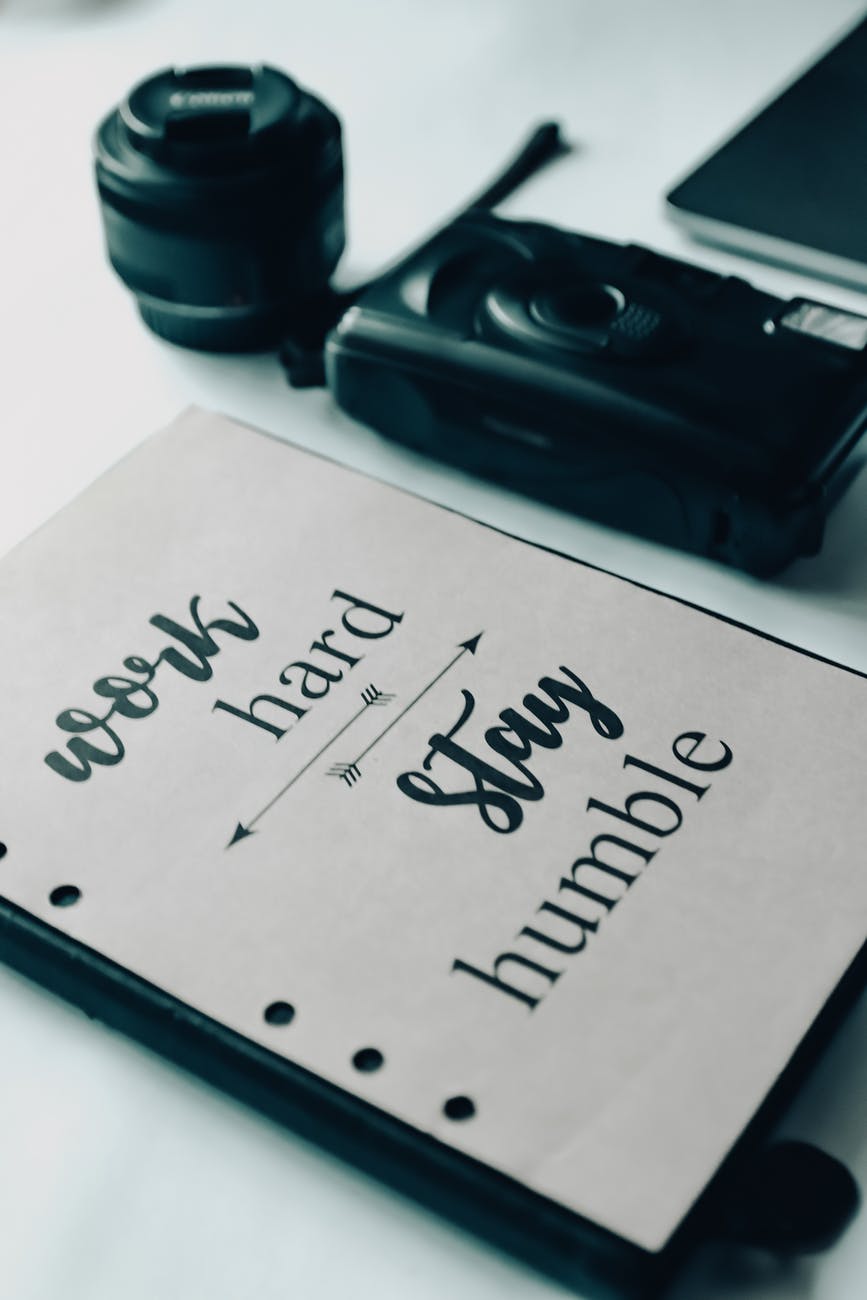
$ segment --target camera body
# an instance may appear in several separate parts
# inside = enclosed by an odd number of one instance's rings
[[[605,523],[769,576],[796,557],[818,551],[829,503],[867,419],[867,319],[807,300],[783,301],[748,284],[650,251],[530,223],[505,220],[475,208],[456,220],[363,291],[327,338],[325,360],[328,385],[344,410],[391,438],[485,477]]]
[[[770,577],[794,558],[819,550],[827,512],[847,474],[867,416],[867,319],[814,302],[780,300],[745,283],[650,251],[530,223],[499,220],[489,209],[564,148],[556,123],[543,123],[474,207],[360,291],[337,292],[328,282],[345,245],[341,125],[330,108],[277,69],[256,65],[167,69],[138,84],[98,127],[95,142],[95,167],[109,257],[154,332],[189,347],[233,351],[281,345],[281,356],[296,387],[326,381],[343,409],[382,432],[430,455],[597,520]]]

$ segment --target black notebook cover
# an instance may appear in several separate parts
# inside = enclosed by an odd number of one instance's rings
[[[700,237],[771,260],[792,263],[825,277],[867,286],[867,174],[862,163],[867,152],[867,20],[854,29],[703,162],[668,194],[670,215]]]
[[[0,955],[63,995],[561,1277],[621,1292],[652,1287],[696,1235],[719,1224],[720,1173],[763,1132],[858,981],[867,912],[864,678],[677,601],[524,543],[219,417],[193,411],[141,447],[0,563],[4,743],[0,751]]]

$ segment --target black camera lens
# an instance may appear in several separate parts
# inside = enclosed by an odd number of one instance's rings
[[[321,100],[301,89],[284,73],[269,67],[232,66],[163,71],[140,83],[98,128],[95,140],[95,167],[109,256],[113,267],[135,295],[144,321],[158,334],[182,345],[210,350],[237,351],[270,346],[322,296],[345,244],[341,127],[338,118]]]

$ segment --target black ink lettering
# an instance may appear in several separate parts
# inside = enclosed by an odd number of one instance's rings
[[[118,735],[108,724],[115,715],[134,720],[148,716],[159,707],[158,695],[150,686],[161,663],[165,663],[188,678],[204,682],[214,674],[208,660],[221,649],[211,633],[219,631],[244,640],[255,640],[260,633],[254,622],[233,602],[227,602],[241,622],[219,617],[204,625],[198,611],[200,596],[194,596],[189,603],[193,628],[185,627],[162,614],[152,616],[149,623],[179,641],[193,657],[188,657],[174,647],[166,647],[153,664],[139,655],[129,655],[123,661],[124,668],[144,679],[139,681],[120,675],[107,675],[93,682],[93,691],[98,697],[112,701],[102,719],[85,710],[69,709],[58,715],[56,721],[61,730],[75,733],[75,738],[67,743],[68,752],[76,762],[57,751],[50,752],[44,760],[50,768],[66,779],[79,782],[90,778],[93,764],[112,765],[123,759],[125,748]],[[101,730],[114,746],[111,752],[82,739],[83,734]]]
[[[673,753],[681,762],[690,767],[702,771],[719,771],[729,765],[733,756],[732,751],[725,742],[719,741],[723,751],[722,757],[716,760],[703,762],[691,757],[695,752],[707,739],[706,733],[696,732],[686,732],[677,737],[672,746]],[[686,754],[681,753],[678,747],[681,741],[693,741],[693,743]]]
[[[242,709],[219,700],[213,705],[213,710],[222,710],[244,721],[252,724],[270,733],[279,741],[290,727],[282,728],[275,724],[257,716],[255,712],[257,705],[264,703],[270,704],[290,712],[298,719],[302,718],[308,710],[276,696],[268,694],[261,694],[253,697],[247,710]]]
[[[362,639],[377,639],[387,635],[402,621],[404,613],[394,614],[342,591],[334,590],[332,598],[350,602],[349,607],[341,616],[342,626],[351,634]],[[372,617],[373,623],[365,625],[351,619],[350,615],[366,611]],[[381,620],[385,625],[377,628],[377,620]]]
[[[644,761],[628,755],[624,759],[623,764],[624,768],[630,766],[638,768],[652,775],[676,785],[693,793],[700,800],[710,787],[706,786],[699,786],[677,775],[668,772]]]
[[[563,707],[563,701],[567,700],[586,711],[594,729],[603,738],[615,740],[620,738],[624,731],[623,723],[615,712],[594,697],[587,686],[569,669],[560,664],[560,670],[576,684],[574,689],[549,677],[542,678],[539,683],[540,688],[546,691],[555,705],[559,705],[556,714],[552,714],[550,707],[531,695],[524,698],[524,705],[544,722],[548,716],[556,722],[564,721],[569,717],[568,710]]]
[[[589,899],[610,911],[623,896],[643,868],[637,867],[635,871],[627,871],[603,859],[598,852],[601,844],[612,845],[642,858],[645,866],[655,855],[655,851],[646,850],[618,836],[607,834],[599,834],[591,842],[589,854],[580,857],[573,862],[570,869],[571,878],[562,877],[558,889],[570,891]],[[623,886],[618,894],[604,894],[591,887],[587,879],[588,872],[593,884],[620,882]],[[600,873],[601,881],[596,879],[594,872]],[[583,875],[583,880],[579,881],[579,874]]]
[[[304,673],[300,688],[302,694],[305,698],[318,699],[328,694],[331,685],[340,682],[343,678],[343,671],[338,671],[334,673],[304,661],[294,661],[285,668],[279,675],[280,682],[285,685],[292,685],[292,679],[289,675],[290,669],[297,668]],[[310,677],[319,679],[323,684],[321,689],[314,689],[310,684]]]
[[[558,887],[561,891],[568,890],[579,894],[602,906],[609,911],[615,906],[619,899],[606,896],[584,885],[579,885],[573,880],[562,877]]]
[[[150,663],[140,656],[134,655],[128,657],[123,660],[123,666],[128,670],[136,673],[145,677],[145,684],[149,684],[152,681],[156,671],[156,665]]]
[[[586,946],[587,938],[587,932],[595,932],[598,928],[598,921],[589,921],[576,915],[557,905],[546,901],[536,910],[540,912],[548,912],[578,926],[579,932],[577,941],[572,944],[565,943],[531,927],[522,927],[521,934],[547,945],[562,953],[569,954],[576,954]]]
[[[410,771],[401,774],[397,779],[398,790],[417,802],[439,807],[476,805],[485,823],[497,833],[509,833],[520,826],[524,813],[514,799],[502,792],[488,789],[483,782],[477,782],[474,789],[457,792],[446,792],[431,778],[422,772]],[[503,816],[499,824],[491,810],[495,810]]]
[[[435,756],[441,755],[465,769],[474,780],[474,790],[457,793],[446,793],[434,781],[417,772],[404,773],[396,781],[401,792],[418,801],[439,806],[476,805],[485,825],[498,833],[510,833],[520,826],[524,815],[517,798],[536,800],[543,797],[544,791],[540,783],[528,774],[528,780],[524,782],[501,772],[490,764],[470,753],[466,748],[455,742],[454,737],[472,715],[475,705],[474,695],[463,689],[464,704],[460,718],[445,735],[437,733],[429,738],[430,749],[423,762],[423,768],[428,771]],[[492,809],[502,813],[502,821],[493,816]]]
[[[163,650],[156,663],[164,662],[188,678],[199,681],[209,680],[214,673],[208,660],[221,649],[211,635],[211,631],[221,631],[243,640],[255,640],[259,635],[259,630],[253,621],[233,602],[228,602],[230,608],[236,612],[244,622],[236,622],[226,619],[217,619],[203,625],[198,613],[200,596],[194,596],[190,602],[190,615],[197,630],[192,630],[161,614],[153,615],[148,622],[155,627],[180,641],[190,652],[193,658],[189,658],[170,646]]]
[[[531,785],[541,791],[541,786],[523,764],[530,757],[534,746],[555,750],[563,745],[563,739],[558,728],[570,718],[570,712],[564,701],[586,709],[597,732],[607,738],[616,738],[624,731],[620,720],[605,706],[596,701],[583,683],[568,670],[560,667],[577,685],[577,689],[550,677],[540,679],[539,686],[549,697],[547,702],[532,693],[523,697],[523,706],[539,721],[537,726],[513,708],[504,709],[499,716],[504,725],[488,729],[485,733],[485,741],[494,751],[514,764]],[[522,797],[543,797],[541,793]]]
[[[61,730],[71,733],[78,733],[67,744],[67,749],[77,760],[77,766],[61,753],[54,751],[45,756],[44,762],[59,775],[71,781],[80,782],[86,781],[91,775],[91,764],[111,766],[121,761],[125,751],[119,736],[108,726],[106,721],[87,711],[79,709],[68,709],[57,715],[56,723]],[[113,751],[107,752],[82,739],[80,734],[101,731],[114,745]]]
[[[99,679],[93,684],[93,691],[101,697],[114,700],[108,717],[115,713],[134,719],[145,717],[154,712],[158,705],[158,699],[155,693],[144,684],[119,676],[112,676]],[[134,696],[144,697],[145,703],[135,703]]]
[[[597,847],[601,844],[611,845],[640,857],[645,865],[655,856],[656,851],[647,850],[619,836],[607,833],[595,835],[591,842],[589,854],[580,857],[573,862],[570,869],[573,881],[577,881],[577,870],[586,865],[608,874],[629,885],[643,868],[639,867],[634,871],[629,872],[604,860],[599,855]],[[604,809],[604,805],[596,805]]]
[[[534,695],[526,695],[523,700],[524,706],[530,708],[543,723],[539,727],[512,708],[504,709],[499,715],[504,725],[488,729],[485,734],[485,740],[495,752],[521,768],[522,761],[529,758],[534,746],[550,749],[559,748],[564,742],[554,722],[561,723],[568,719],[568,710],[561,707],[557,713],[547,708]],[[515,737],[514,741],[507,740],[507,732]]]
[[[525,766],[535,746],[554,750],[564,743],[558,728],[570,718],[569,704],[584,710],[597,734],[608,739],[616,739],[623,734],[623,725],[616,713],[594,697],[588,688],[571,670],[561,665],[560,670],[572,681],[572,685],[547,676],[539,680],[539,688],[547,694],[547,700],[530,693],[523,698],[523,706],[537,719],[535,723],[513,708],[503,709],[499,715],[502,725],[487,729],[483,737],[490,749],[510,763],[523,780],[502,772],[455,741],[454,737],[473,712],[475,701],[470,692],[462,690],[465,706],[459,721],[444,735],[437,733],[429,738],[430,749],[421,766],[428,771],[434,758],[440,755],[463,767],[474,779],[474,792],[446,793],[439,784],[417,772],[403,773],[396,781],[401,792],[418,801],[439,806],[475,804],[485,824],[497,833],[511,833],[521,825],[524,815],[519,800],[538,801],[544,797],[544,786]]]
[[[319,651],[332,656],[346,663],[350,668],[355,666],[364,655],[356,657],[332,647],[327,644],[328,638],[335,635],[334,630],[328,629],[321,633],[320,640],[313,642],[310,648],[311,652]]]
[[[683,817],[677,804],[667,796],[652,792],[641,792],[629,795],[625,801],[625,812],[591,798],[587,805],[587,810],[598,810],[625,821],[638,828],[658,836],[667,836],[677,830],[682,823]],[[632,807],[642,801],[650,801],[668,808],[676,818],[674,825],[664,828],[632,816]]]
[[[573,861],[569,873],[560,879],[558,891],[568,893],[570,906],[579,908],[578,913],[546,900],[536,910],[552,916],[578,931],[536,923],[521,928],[517,938],[530,939],[566,956],[585,950],[588,935],[597,932],[601,921],[623,898],[660,849],[649,849],[618,834],[606,832],[593,836],[588,852]],[[492,973],[456,959],[451,969],[467,973],[534,1009],[563,972],[539,964],[515,952],[503,952],[494,961]],[[652,792],[629,794],[622,809],[590,798],[586,809],[607,814],[641,831],[662,839],[678,831],[684,820],[680,807],[669,796]],[[532,709],[546,731],[541,732],[512,709],[499,714],[504,726],[492,729],[485,735],[492,747],[519,766],[526,760],[533,745],[556,749],[560,742],[552,724],[562,722],[561,709],[552,716],[546,704],[544,715]],[[709,742],[704,732],[684,732],[672,744],[674,756],[688,767],[703,771],[719,771],[732,761],[732,751],[724,741]],[[686,790],[700,800],[708,788],[628,755],[623,767],[634,767]],[[636,815],[635,808],[650,805],[667,812],[667,820],[656,821]],[[700,746],[710,743],[720,746],[723,753],[700,759],[693,757]],[[523,976],[520,969],[511,981],[502,977],[501,968],[509,963],[530,973]],[[611,730],[611,719],[596,715],[604,730]],[[525,697],[524,704],[530,710],[530,697]],[[540,988],[539,977],[547,983]]]
[[[499,976],[500,967],[509,961],[543,977],[552,985],[563,972],[551,969],[514,952],[507,952],[499,955],[493,963],[493,975],[458,959],[453,962],[452,972],[462,971],[481,980],[491,986],[525,1003],[532,1012],[543,996],[533,996],[515,984],[510,984]]]

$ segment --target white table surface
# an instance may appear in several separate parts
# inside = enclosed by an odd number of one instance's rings
[[[504,206],[503,211],[658,247],[723,271],[735,271],[774,293],[805,293],[866,311],[866,297],[690,244],[665,218],[661,197],[675,179],[863,11],[854,0],[597,0],[404,0],[307,0],[0,0],[0,553],[29,533],[137,442],[191,402],[224,411],[516,533],[697,602],[849,665],[867,670],[867,474],[862,474],[831,520],[823,552],[770,584],[597,527],[469,479],[387,443],[339,413],[324,392],[292,393],[273,357],[229,358],[186,353],[150,336],[105,260],[91,175],[90,138],[95,123],[135,80],[168,63],[269,61],[328,99],[345,121],[351,239],[342,278],[366,275],[453,211],[495,170],[533,122],[556,115],[578,147]],[[571,1294],[256,1115],[0,967],[0,1295],[6,1300],[319,1300],[332,1297],[486,1300]],[[822,1257],[753,1272],[718,1250],[706,1249],[675,1289],[678,1300],[853,1300],[867,1295],[867,1210],[840,1242]],[[782,1126],[843,1158],[867,1188],[867,1005],[862,1001],[843,1027]]]

